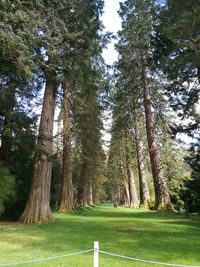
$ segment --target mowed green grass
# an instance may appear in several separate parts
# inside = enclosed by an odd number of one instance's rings
[[[150,260],[189,265],[200,265],[200,216],[192,216],[188,218],[172,213],[146,211],[138,209],[134,210],[122,207],[114,208],[111,206],[99,206],[92,208],[83,210],[74,214],[55,214],[56,222],[51,224],[39,225],[25,225],[9,226],[5,228],[0,228],[0,264],[10,262],[18,262],[65,254],[92,248],[95,240],[99,241],[101,250],[118,254]],[[55,267],[88,267],[93,266],[93,251],[85,254],[67,257],[41,262],[30,263],[16,266],[29,266],[38,267],[42,266]],[[141,263],[100,254],[100,267],[152,267],[156,265],[145,263]]]

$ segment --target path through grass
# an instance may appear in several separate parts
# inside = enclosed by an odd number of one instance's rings
[[[15,262],[59,255],[92,248],[95,240],[100,241],[100,249],[118,254],[150,260],[191,265],[200,265],[200,216],[194,216],[187,218],[171,213],[155,212],[151,212],[143,210],[132,210],[120,207],[115,209],[110,206],[101,206],[90,209],[86,209],[74,214],[55,214],[56,220],[55,224],[37,225],[14,225],[0,229],[0,264],[6,262]],[[57,259],[46,262],[26,264],[16,266],[39,267],[43,266],[54,267],[93,267],[93,256],[91,251],[89,253],[81,255]],[[120,259],[104,255],[100,255],[100,267],[152,267],[156,265],[142,263],[138,263],[127,260]]]

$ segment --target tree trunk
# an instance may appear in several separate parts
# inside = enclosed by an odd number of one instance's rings
[[[89,141],[90,137],[89,132],[89,120],[87,120],[82,123],[81,138],[81,155],[80,174],[80,178],[78,188],[78,193],[77,197],[78,197],[77,201],[78,207],[86,207],[87,205],[87,192],[88,192],[87,188],[91,181],[90,180],[90,175],[91,161],[90,163],[91,156],[89,150],[88,152],[89,145]]]
[[[139,201],[138,200],[136,186],[135,181],[131,167],[130,163],[127,162],[127,171],[128,181],[129,189],[130,201],[130,205],[128,205],[132,208],[137,208],[138,206]]]
[[[140,186],[140,206],[144,207],[148,207],[148,203],[150,199],[149,189],[148,186],[145,174],[145,171],[143,159],[143,143],[141,139],[139,127],[138,122],[138,117],[137,112],[136,110],[134,114],[135,122],[134,126],[135,130],[135,135],[136,149],[138,165],[139,182]]]
[[[132,167],[131,169],[130,157],[129,152],[130,154],[128,147],[128,138],[126,133],[126,164],[126,168],[128,180],[129,193],[130,199],[130,205],[128,205],[132,208],[137,208],[138,206],[139,201],[138,200],[136,187],[135,180],[133,174]]]
[[[93,188],[91,182],[89,182],[87,186],[87,193],[86,191],[87,195],[87,205],[89,206],[93,205]]]
[[[69,106],[68,96],[69,97],[68,85],[65,81],[65,83],[63,87],[63,153],[62,176],[61,195],[61,199],[59,205],[58,212],[71,212],[73,209],[73,192],[72,177],[72,173],[71,152],[71,148],[70,127]]]
[[[54,73],[50,72],[46,77],[46,81],[44,97],[42,110],[39,130],[39,134],[37,147],[35,165],[34,163],[33,177],[31,189],[26,207],[23,213],[19,219],[20,222],[28,224],[37,223],[43,223],[55,221],[54,220],[49,204],[50,200],[50,191],[51,179],[52,167],[53,133],[53,126],[55,106],[55,100],[56,94],[57,84],[54,78],[55,77]]]
[[[148,143],[152,172],[153,179],[154,183],[155,195],[155,209],[171,209],[171,203],[169,194],[168,185],[165,177],[164,176],[162,168],[160,162],[159,150],[158,150],[154,135],[154,121],[150,96],[150,92],[147,79],[147,74],[145,64],[145,59],[143,51],[141,54],[142,80],[143,84],[143,91],[144,103],[146,122],[146,127]]]
[[[80,178],[78,190],[77,199],[77,203],[78,207],[86,207],[87,205],[87,191],[86,193],[87,187],[87,182],[88,184],[87,178],[88,180],[87,173],[87,163],[85,158],[82,154],[82,159],[80,173]]]
[[[129,187],[127,182],[124,183],[125,198],[125,205],[130,206],[130,198]]]

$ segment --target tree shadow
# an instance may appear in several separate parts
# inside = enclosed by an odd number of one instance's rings
[[[107,208],[95,208],[81,210],[73,214],[55,214],[56,218],[56,222],[42,225],[27,225],[23,227],[0,229],[6,233],[5,238],[1,241],[25,247],[31,251],[33,251],[32,258],[36,258],[37,247],[45,255],[53,255],[88,249],[93,247],[93,242],[97,239],[100,243],[100,248],[103,250],[129,256],[161,261],[173,262],[185,258],[186,262],[191,259],[200,260],[199,250],[200,244],[200,232],[196,229],[200,228],[200,224],[196,218],[193,222],[191,218],[185,218],[173,213],[145,211],[136,210],[136,211],[120,208],[115,210]]]

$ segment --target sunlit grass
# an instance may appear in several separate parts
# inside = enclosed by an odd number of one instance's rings
[[[116,209],[110,206],[100,206],[90,209],[86,209],[74,214],[55,214],[56,222],[52,224],[38,225],[25,225],[11,226],[4,228],[0,228],[0,263],[15,262],[35,259],[65,254],[92,248],[95,240],[99,241],[101,250],[128,256],[150,260],[191,265],[200,265],[200,216],[194,216],[187,218],[173,213],[153,212],[142,210],[134,210],[120,207]],[[49,266],[86,267],[93,266],[93,252],[81,255],[67,257],[44,262],[16,266]],[[156,266],[151,264],[139,263],[107,256],[100,254],[100,266],[105,267],[121,267],[125,266],[144,267],[151,267]]]

